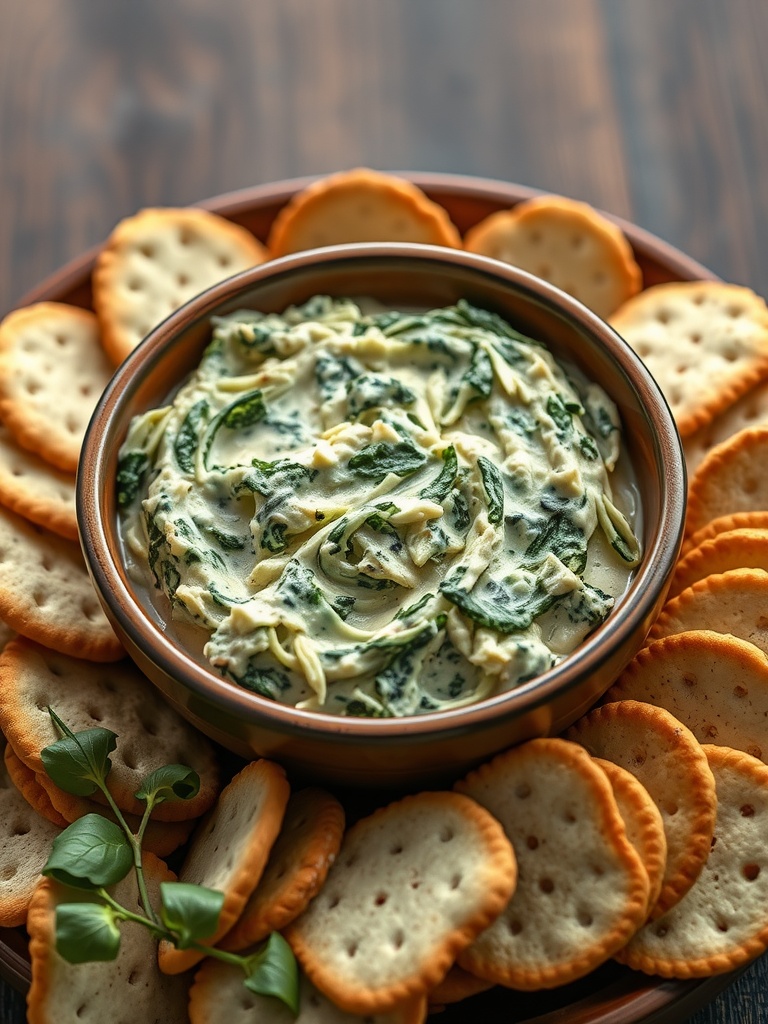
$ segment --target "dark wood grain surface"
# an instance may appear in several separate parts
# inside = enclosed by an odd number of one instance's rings
[[[119,218],[149,204],[187,204],[210,195],[270,180],[358,165],[469,173],[520,182],[580,198],[634,221],[688,252],[722,276],[768,295],[768,3],[764,0],[412,0],[71,0],[0,0],[0,313],[8,310],[40,279],[105,236]],[[768,1021],[768,966],[758,963],[718,1000],[691,1019],[697,1024],[756,1024]],[[24,1019],[23,1000],[4,985],[0,990],[0,1021],[13,1024]]]

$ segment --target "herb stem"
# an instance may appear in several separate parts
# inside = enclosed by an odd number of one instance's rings
[[[151,930],[157,937],[167,939],[172,941],[173,935],[155,920],[130,911],[112,898],[105,888],[101,888],[97,890],[100,897],[119,914],[121,918],[144,926]]]
[[[157,926],[158,918],[150,902],[143,871],[141,841],[152,810],[152,802],[148,800],[137,835],[134,835],[115,801],[104,780],[96,780],[100,789],[104,794],[118,822],[130,843],[141,901],[148,918]]]

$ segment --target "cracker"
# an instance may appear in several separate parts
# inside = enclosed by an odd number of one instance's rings
[[[461,1001],[486,991],[494,987],[494,983],[470,973],[455,963],[443,979],[429,994],[429,1001],[430,1012],[434,1012],[438,1008]]]
[[[768,598],[768,571],[757,569],[735,569],[699,580],[666,603],[648,635],[648,641],[693,630],[711,630],[718,633],[730,634],[753,644],[768,655],[768,614],[765,609]]]
[[[256,943],[274,931],[280,931],[303,911],[322,886],[339,849],[344,829],[344,813],[341,804],[330,794],[320,789],[309,788],[290,795],[280,833],[272,849],[264,872],[237,922],[220,943],[223,949],[238,951]]]
[[[768,530],[768,510],[752,512],[736,513],[719,517],[688,536],[684,541],[681,551],[681,557],[684,557],[705,541],[710,539],[721,533],[739,529],[747,529]]]
[[[75,891],[50,879],[44,879],[35,891],[28,917],[32,979],[27,999],[28,1024],[60,1024],[65,1021],[108,1021],[112,1024],[134,1024],[138,1021],[187,1024],[190,977],[169,979],[158,971],[155,957],[156,939],[142,924],[120,922],[121,942],[117,960],[73,965],[64,960],[55,950],[55,917],[57,905],[66,902],[99,902],[97,895],[81,890]],[[175,875],[159,860],[147,852],[144,856],[144,871],[150,902],[159,907],[159,887],[162,882],[175,880]],[[118,902],[137,913],[145,914],[138,895],[135,872],[131,871],[111,892]]]
[[[102,344],[113,364],[121,363],[150,330],[194,296],[226,278],[267,260],[266,250],[250,232],[211,212],[194,208],[154,208],[143,210],[117,224],[97,258],[93,274],[93,302],[102,331]]]
[[[700,464],[712,449],[744,429],[759,426],[768,423],[768,381],[764,381],[753,388],[720,413],[708,424],[684,439],[683,447],[689,479],[691,479]]]
[[[0,507],[0,618],[12,629],[51,648],[95,661],[112,661],[123,657],[125,653],[102,609],[85,566],[79,547]]]
[[[92,312],[60,303],[44,302],[10,312],[0,324],[0,417],[18,444],[68,473],[75,473],[85,431],[95,406],[111,376],[112,370],[101,348],[97,318]]]
[[[648,792],[635,776],[616,763],[599,758],[593,758],[599,767],[604,771],[612,788],[614,797],[627,831],[627,837],[638,853],[649,879],[648,912],[653,908],[660,894],[666,868],[667,842],[661,813]]]
[[[474,801],[458,793],[432,792],[406,797],[357,822],[347,833],[324,887],[302,916],[287,927],[285,934],[300,963],[314,984],[338,1005],[352,1013],[380,1013],[431,990],[442,979],[457,956],[504,908],[516,884],[514,852],[499,823]]]
[[[676,596],[694,583],[710,575],[716,575],[733,569],[744,568],[755,568],[768,570],[768,530],[741,529],[720,533],[694,548],[677,563],[668,594],[668,600]]]
[[[37,812],[17,788],[3,758],[0,768],[0,927],[9,928],[23,924],[43,867],[47,861],[53,841],[62,829]],[[0,735],[0,747],[5,747],[5,739]]]
[[[179,763],[193,768],[201,778],[200,792],[193,799],[159,804],[152,815],[159,820],[177,821],[199,816],[214,802],[218,789],[218,764],[212,744],[171,708],[131,661],[103,666],[65,656],[20,638],[11,642],[0,655],[0,725],[18,756],[38,775],[46,774],[39,751],[60,738],[46,709],[51,706],[72,731],[101,727],[117,733],[117,747],[112,753],[109,787],[120,809],[141,816],[146,805],[134,797],[146,775],[166,763]]]
[[[457,788],[482,804],[501,822],[516,851],[519,864],[519,886],[501,914],[457,960],[462,967],[486,979],[518,989],[533,990],[565,984],[588,973],[624,945],[645,918],[649,886],[648,877],[634,848],[630,844],[606,775],[579,746],[561,739],[536,739],[501,754],[457,783]]]
[[[638,292],[642,285],[642,272],[634,257],[630,244],[618,227],[587,204],[557,196],[541,196],[520,203],[511,210],[494,213],[470,229],[465,236],[465,249],[510,263],[550,282],[578,299],[603,318],[607,318],[623,303]]]
[[[610,323],[647,365],[667,399],[681,435],[685,437],[697,431],[768,375],[768,309],[763,299],[747,288],[713,281],[658,284],[645,290],[622,305],[610,319]]]
[[[338,1008],[316,989],[304,975],[300,975],[299,1014],[295,1017],[286,1006],[274,998],[256,995],[244,987],[242,969],[209,958],[198,970],[190,994],[189,1014],[191,1024],[210,1024],[214,1021],[225,1021],[229,1024],[313,1024],[421,1024],[426,1018],[426,1002],[423,996],[385,1013],[368,1015],[350,1014]]]
[[[743,750],[753,756],[768,763],[768,661],[763,653],[749,642],[707,630],[694,630],[673,635],[655,641],[639,652],[603,699],[608,702],[631,699],[663,707],[689,728],[700,743],[723,745]]]
[[[6,427],[0,423],[0,503],[25,518],[71,540],[79,540],[75,505],[75,476],[58,469],[31,452],[19,447]]]
[[[704,746],[717,786],[718,813],[709,859],[697,882],[680,902],[664,916],[641,929],[617,958],[634,969],[665,977],[684,978],[702,977],[732,971],[760,955],[768,946],[768,921],[765,910],[768,899],[768,864],[765,857],[768,844],[768,767],[745,753],[718,746]]]
[[[581,744],[594,756],[613,761],[631,772],[646,788],[661,812],[667,841],[667,859],[661,893],[650,913],[651,918],[658,917],[681,899],[698,877],[708,856],[715,821],[716,805],[714,781],[705,756],[694,734],[666,710],[633,700],[624,700],[597,708],[578,721],[565,735]]]
[[[47,793],[32,770],[27,767],[15,753],[10,745],[4,739],[4,768],[9,779],[36,812],[60,828],[65,828],[70,823],[53,805]]]
[[[418,242],[461,249],[461,238],[444,208],[430,200],[420,188],[405,179],[365,168],[358,168],[326,177],[314,183],[293,197],[278,214],[270,231],[268,249],[272,256],[280,256],[307,249],[350,242]]]
[[[686,534],[693,534],[711,521],[729,514],[768,510],[768,475],[763,470],[763,464],[768,456],[768,427],[756,427],[742,431],[711,451],[701,464],[690,482],[686,523]]]
[[[236,922],[262,874],[270,851],[279,832],[289,795],[289,788],[283,768],[265,759],[247,764],[222,791],[216,804],[196,832],[179,872],[179,881],[200,885],[223,892],[225,897],[216,932],[202,941],[204,945],[215,945]],[[204,958],[204,953],[194,949],[177,949],[167,942],[161,941],[157,958],[161,969],[166,974],[176,974],[186,970]]]

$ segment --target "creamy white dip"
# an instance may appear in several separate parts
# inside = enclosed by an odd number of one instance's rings
[[[471,703],[535,677],[568,655],[607,616],[639,558],[639,546],[627,518],[614,501],[610,479],[619,458],[620,434],[617,410],[602,390],[556,362],[544,346],[519,334],[500,317],[465,303],[425,313],[364,312],[352,301],[317,297],[280,315],[245,311],[217,321],[199,368],[168,405],[135,419],[121,452],[118,485],[126,548],[169,602],[175,619],[206,631],[205,657],[221,674],[248,689],[284,703],[334,714],[377,717],[414,715]]]

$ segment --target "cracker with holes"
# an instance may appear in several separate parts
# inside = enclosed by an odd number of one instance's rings
[[[0,926],[6,928],[22,925],[26,919],[28,909],[40,877],[40,873],[47,860],[52,842],[61,833],[61,828],[37,812],[18,789],[4,759],[0,765]],[[5,739],[0,735],[0,746],[5,747]]]
[[[668,594],[668,599],[673,598],[693,584],[709,576],[740,568],[754,568],[768,570],[768,529],[761,530],[744,528],[720,533],[704,541],[681,558],[677,563]]]
[[[661,813],[648,792],[635,776],[616,763],[599,758],[594,758],[595,762],[606,774],[627,832],[627,837],[638,853],[649,878],[648,913],[655,904],[661,892],[666,867],[667,851],[667,842]]]
[[[10,642],[0,656],[0,725],[17,755],[39,776],[46,773],[39,751],[60,738],[47,710],[50,705],[73,732],[101,726],[117,734],[117,747],[111,755],[110,789],[120,809],[141,816],[146,806],[134,796],[146,775],[168,762],[186,765],[200,774],[200,791],[194,799],[160,804],[152,814],[160,821],[178,821],[200,816],[217,798],[219,773],[214,746],[174,711],[131,661],[102,665],[75,659],[20,638]],[[100,801],[101,793],[92,798]]]
[[[123,657],[125,653],[102,609],[85,566],[79,546],[53,534],[0,506],[0,618],[13,630],[53,649],[94,661],[112,661]]]
[[[273,257],[308,249],[350,242],[416,242],[456,248],[461,248],[461,238],[444,208],[430,200],[420,188],[403,178],[365,168],[357,168],[323,178],[300,192],[280,211],[273,224],[268,241],[268,250]]]
[[[763,652],[749,642],[708,630],[692,630],[654,641],[639,652],[603,699],[609,702],[631,699],[663,707],[690,729],[699,742],[734,747],[768,763],[768,662]]]
[[[753,388],[720,413],[708,424],[684,439],[683,447],[689,479],[691,479],[701,463],[711,450],[743,430],[768,424],[768,381],[764,381]]]
[[[714,780],[701,746],[690,730],[664,709],[633,700],[624,700],[594,709],[567,731],[568,738],[583,745],[593,756],[612,761],[635,775],[649,793],[661,812],[667,843],[667,857],[662,889],[649,916],[658,917],[681,899],[698,877],[707,858],[714,827],[716,808]]]
[[[457,964],[454,964],[443,979],[429,994],[428,1001],[430,1012],[436,1012],[437,1008],[441,1009],[448,1005],[463,1001],[488,990],[493,987],[494,983],[467,972]]]
[[[304,975],[300,975],[299,1002],[299,1014],[295,1017],[285,1005],[273,998],[252,993],[244,987],[242,969],[208,958],[198,970],[190,994],[190,1024],[210,1024],[214,1021],[225,1021],[229,1024],[252,1024],[257,1021],[261,1024],[421,1024],[426,1018],[426,1001],[423,997],[411,1000],[389,1012],[363,1015],[347,1013],[334,1005],[329,999],[316,989]]]
[[[696,582],[666,603],[648,635],[649,641],[694,630],[711,630],[718,633],[729,634],[749,642],[768,655],[768,614],[765,609],[768,598],[768,572],[760,569],[734,569]]]
[[[638,855],[630,843],[607,776],[579,746],[561,739],[538,739],[509,750],[468,775],[456,788],[481,803],[501,822],[516,851],[519,868],[518,888],[501,914],[458,959],[461,967],[490,981],[518,989],[534,990],[559,986],[587,974],[623,946],[645,918],[649,888],[648,878]]]
[[[731,514],[719,517],[713,520],[687,537],[684,541],[680,556],[684,557],[701,544],[721,533],[744,529],[768,530],[768,510]]]
[[[768,900],[768,867],[765,860],[768,843],[768,766],[744,753],[724,747],[706,745],[704,749],[716,782],[718,811],[711,851],[707,862],[696,883],[679,903],[661,918],[645,925],[616,958],[633,968],[651,974],[684,979],[726,973],[746,964],[768,948],[768,921],[765,910]]]
[[[66,828],[70,822],[66,819],[55,809],[45,789],[41,786],[35,773],[17,757],[10,744],[3,740],[5,748],[3,757],[5,773],[12,783],[27,802],[37,813],[60,828]]]
[[[681,435],[686,437],[703,427],[740,397],[768,376],[768,308],[763,300],[749,289],[720,282],[704,281],[654,285],[623,304],[610,318],[611,325],[634,349],[650,370],[667,399]]]
[[[109,381],[112,371],[101,347],[96,316],[90,311],[59,303],[45,302],[12,311],[0,324],[0,417],[17,443],[64,471],[74,473],[77,468],[84,433],[97,401]]]
[[[316,986],[344,1010],[365,1014],[384,1012],[405,1001],[429,992],[444,976],[457,956],[503,909],[515,888],[516,870],[513,850],[499,823],[476,802],[455,792],[428,792],[404,798],[357,822],[348,832],[324,887],[304,913],[284,932],[304,970]]]
[[[762,469],[768,454],[768,427],[756,427],[744,430],[711,451],[701,464],[690,482],[686,523],[686,533],[693,534],[711,521],[729,514],[768,510],[768,475]]]
[[[197,208],[156,208],[143,210],[117,224],[97,258],[93,274],[93,302],[102,332],[102,343],[111,361],[117,366],[128,355],[151,329],[194,296],[228,277],[265,261],[268,255],[260,242],[245,229],[215,214]]]
[[[465,237],[465,249],[498,259],[535,274],[569,293],[605,319],[642,287],[642,274],[628,241],[618,227],[587,204],[557,196],[542,196],[518,204],[511,210],[494,213],[469,230]]]
[[[236,922],[262,874],[270,851],[279,833],[289,795],[289,786],[282,768],[273,762],[260,760],[246,765],[222,791],[216,804],[196,832],[179,872],[179,881],[200,885],[223,892],[225,897],[216,932],[201,942],[205,945],[216,945]],[[178,949],[166,941],[161,941],[158,954],[159,969],[168,974],[176,974],[187,970],[205,957],[204,953],[194,949]]]
[[[116,960],[73,965],[64,960],[55,950],[55,920],[57,907],[66,902],[99,900],[99,896],[80,890],[74,890],[46,878],[39,885],[32,900],[27,921],[32,979],[27,999],[27,1021],[31,1024],[60,1024],[64,1021],[108,1021],[112,1024],[134,1024],[138,1021],[161,1021],[165,1024],[187,1024],[190,977],[169,979],[159,972],[155,958],[156,939],[144,925],[124,921],[119,924],[121,936],[120,949]],[[159,906],[159,885],[176,878],[162,861],[147,852],[142,859],[149,898],[153,906]],[[110,891],[118,902],[138,914],[144,913],[138,894],[135,872],[131,872]]]
[[[256,943],[275,931],[280,931],[300,914],[319,891],[338,852],[344,829],[344,811],[338,800],[325,790],[308,788],[291,794],[277,841],[272,849],[265,870],[237,922],[220,943],[223,949],[238,951]]]
[[[32,452],[22,448],[17,444],[5,425],[0,423],[0,503],[25,518],[71,540],[79,540],[75,504],[75,478],[73,474],[59,470]]]

